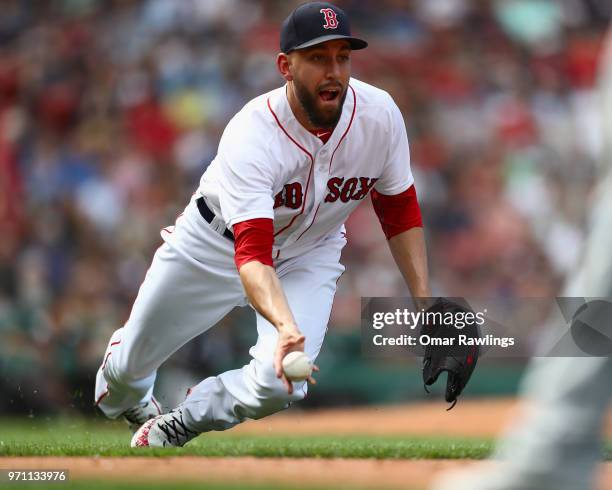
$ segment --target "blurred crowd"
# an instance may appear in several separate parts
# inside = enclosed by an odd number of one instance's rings
[[[125,321],[155,249],[161,244],[159,229],[174,222],[212,158],[225,123],[250,99],[282,84],[274,63],[280,22],[300,2],[272,0],[3,0],[0,18],[0,389],[0,411],[91,404],[90,386],[110,333]],[[579,257],[600,146],[596,88],[598,59],[611,8],[606,0],[349,0],[336,2],[350,13],[354,31],[371,41],[369,49],[353,54],[354,76],[390,92],[405,116],[417,189],[426,224],[434,293],[461,296],[554,296]],[[342,256],[348,271],[340,281],[330,329],[349,328],[359,325],[359,297],[404,295],[408,292],[395,268],[370,205],[366,201],[347,223],[349,244]],[[225,325],[226,353],[246,320],[241,316]],[[200,350],[176,363],[206,362]]]

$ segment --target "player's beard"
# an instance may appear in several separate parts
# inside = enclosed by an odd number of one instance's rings
[[[336,126],[341,116],[344,102],[348,91],[345,90],[343,94],[339,96],[340,98],[337,110],[332,113],[328,113],[324,112],[317,107],[318,93],[313,94],[309,92],[305,85],[301,84],[295,77],[293,81],[296,95],[310,122],[316,128],[332,128]]]

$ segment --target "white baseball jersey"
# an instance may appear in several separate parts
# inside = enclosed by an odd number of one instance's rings
[[[157,370],[168,357],[189,340],[212,327],[233,308],[248,303],[234,260],[234,243],[218,232],[252,218],[274,218],[275,237],[273,255],[276,271],[297,324],[305,337],[305,353],[314,361],[320,351],[327,328],[338,280],[344,270],[339,258],[346,241],[341,232],[347,216],[373,188],[386,195],[400,194],[412,185],[407,137],[402,115],[388,93],[352,79],[339,122],[326,144],[301,126],[292,113],[283,87],[252,100],[230,121],[222,137],[217,155],[202,177],[200,187],[174,225],[161,230],[164,243],[156,253],[125,326],[114,331],[96,378],[95,396],[99,409],[113,419],[137,404],[150,402]],[[295,383],[291,396],[274,372],[273,360],[279,332],[257,312],[258,342],[250,349],[251,361],[242,367],[207,378],[191,389],[179,407],[187,425],[197,431],[224,430],[250,418],[260,418],[283,409],[306,396],[306,382]],[[195,201],[202,195],[216,216],[210,224],[200,214]]]
[[[273,218],[275,236],[273,254],[275,260],[297,256],[340,228],[351,213],[372,188],[383,194],[392,195],[403,192],[413,184],[407,136],[402,114],[388,93],[356,79],[351,79],[340,119],[330,138],[325,144],[301,125],[292,113],[284,86],[252,100],[230,121],[222,136],[217,155],[202,177],[198,194],[204,197],[223,225],[231,229],[234,224],[254,218]]]

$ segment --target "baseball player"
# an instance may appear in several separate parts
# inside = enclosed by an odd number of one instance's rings
[[[388,93],[351,77],[351,51],[367,48],[367,42],[352,36],[347,14],[328,2],[312,2],[296,8],[282,24],[277,67],[286,85],[252,100],[230,120],[221,138],[216,156],[201,178],[200,185],[175,225],[162,230],[163,244],[155,254],[126,324],[113,333],[96,379],[96,405],[110,418],[124,417],[135,431],[131,446],[181,446],[201,432],[228,429],[248,418],[257,419],[286,408],[306,395],[307,381],[290,383],[282,371],[281,359],[290,351],[303,351],[315,361],[324,339],[338,280],[344,270],[339,257],[346,242],[343,222],[370,193],[393,256],[414,297],[430,297],[422,222],[411,170],[407,136],[402,114]],[[250,350],[251,361],[241,368],[209,377],[191,389],[183,403],[164,415],[152,394],[157,368],[186,342],[209,329],[237,305],[251,305],[256,311],[258,341]]]

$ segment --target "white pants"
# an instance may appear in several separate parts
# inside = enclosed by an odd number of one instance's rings
[[[98,406],[109,418],[115,418],[138,403],[150,400],[157,370],[166,359],[192,338],[208,330],[236,306],[244,306],[248,304],[234,261],[234,243],[211,229],[201,216],[193,199],[174,226],[161,231],[165,242],[156,252],[126,324],[113,333],[96,379],[95,397]],[[307,383],[294,383],[294,392],[290,396],[274,372],[273,360],[277,339],[277,330],[257,313],[258,341],[250,350],[251,361],[241,368],[205,379],[193,388],[182,405],[185,421],[192,429],[202,431],[227,429],[249,418],[257,419],[288,407],[289,403],[305,398]],[[298,257],[277,261],[275,266],[297,324],[306,338],[305,351],[313,361],[320,351],[329,319],[337,281],[344,270],[339,261],[341,251],[346,241],[339,233]]]

